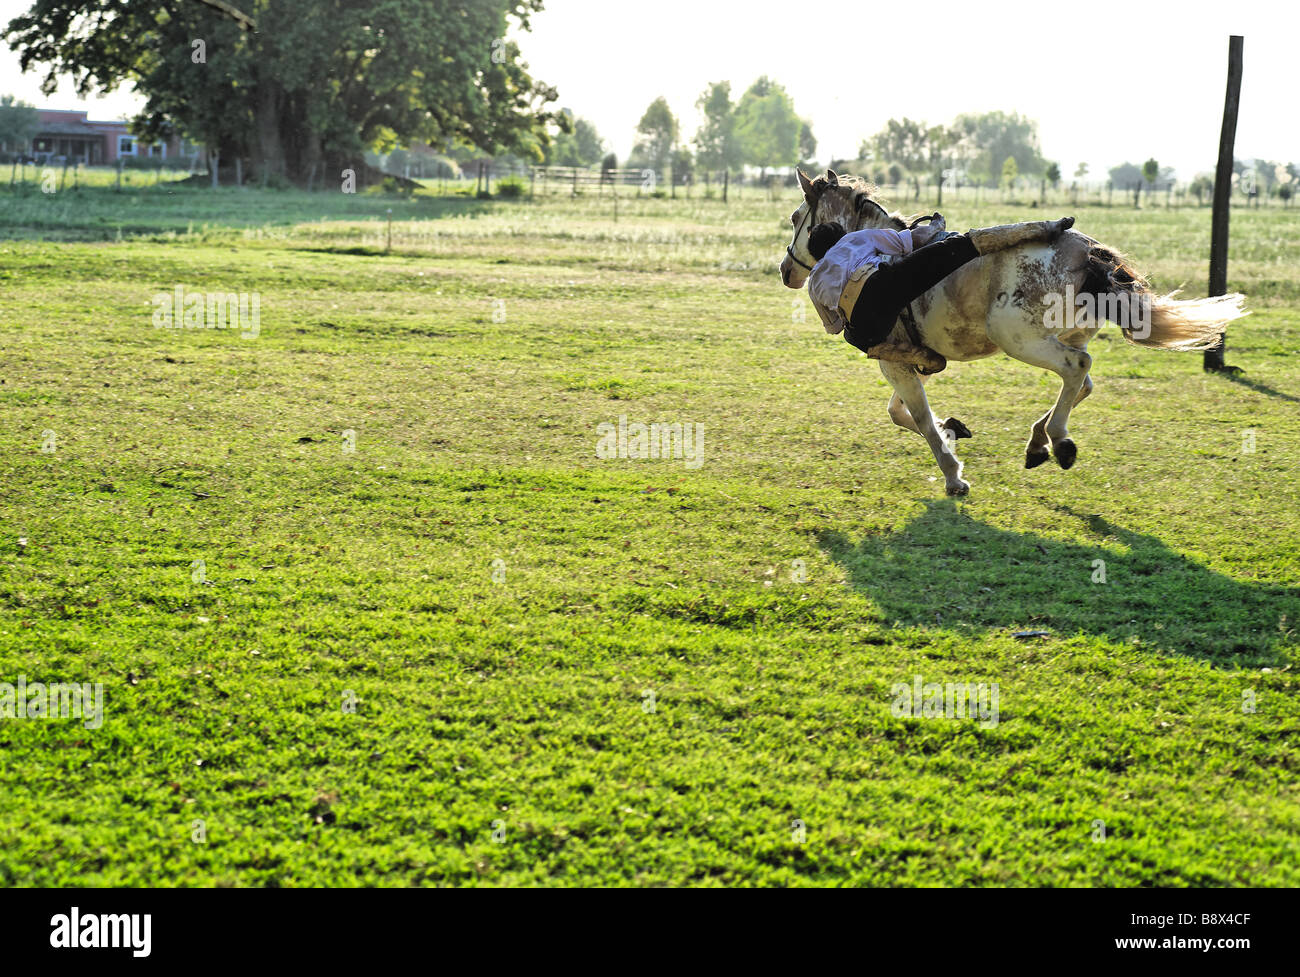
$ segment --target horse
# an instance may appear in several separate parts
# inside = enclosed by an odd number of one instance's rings
[[[1127,341],[1147,348],[1200,351],[1216,344],[1227,323],[1247,314],[1241,293],[1194,300],[1176,300],[1177,292],[1155,296],[1149,284],[1123,254],[1072,228],[1053,242],[1023,244],[970,261],[914,301],[910,308],[917,338],[950,361],[968,362],[999,352],[1060,375],[1062,383],[1056,403],[1033,424],[1024,457],[1027,470],[1045,463],[1051,456],[1063,470],[1074,465],[1078,450],[1067,429],[1070,412],[1093,390],[1087,344],[1108,319],[1118,325]],[[805,198],[790,216],[794,234],[779,267],[783,283],[792,290],[803,287],[814,261],[807,247],[809,230],[820,221],[837,221],[849,231],[871,228],[907,229],[910,223],[900,214],[887,212],[876,198],[877,188],[868,182],[830,170],[813,181],[801,170],[796,171]],[[940,422],[929,406],[924,387],[927,378],[910,365],[881,360],[881,370],[893,389],[887,412],[896,425],[925,437],[943,474],[948,496],[963,496],[971,489],[955,450],[956,440],[971,434],[956,417]],[[907,330],[901,318],[892,335],[900,340]]]

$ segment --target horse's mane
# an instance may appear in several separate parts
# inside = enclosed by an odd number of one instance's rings
[[[838,174],[838,188],[844,188],[851,194],[849,202],[854,213],[858,214],[868,207],[875,206],[889,219],[896,229],[901,230],[906,228],[908,224],[904,217],[897,211],[893,212],[888,211],[876,196],[880,193],[879,187],[870,181],[849,174]],[[812,183],[813,192],[818,196],[830,189],[835,189],[823,176],[819,176]]]

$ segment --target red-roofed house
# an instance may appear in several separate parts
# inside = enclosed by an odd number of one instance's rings
[[[167,159],[189,159],[199,154],[198,147],[186,140],[171,139],[163,143],[143,145],[129,132],[125,121],[96,121],[88,119],[88,112],[75,110],[38,110],[40,126],[29,147],[19,150],[41,159],[67,159],[93,165],[112,165],[120,158],[147,157]]]

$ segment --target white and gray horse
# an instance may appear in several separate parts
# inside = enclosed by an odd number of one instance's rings
[[[1055,405],[1033,424],[1024,463],[1032,469],[1052,456],[1064,470],[1074,465],[1077,449],[1066,428],[1071,410],[1093,390],[1087,344],[1108,318],[1120,326],[1125,338],[1136,345],[1160,349],[1195,350],[1214,345],[1227,322],[1245,315],[1240,294],[1195,300],[1175,300],[1172,293],[1158,297],[1121,254],[1072,229],[1052,243],[1029,243],[984,256],[962,267],[911,304],[920,340],[951,361],[970,361],[1001,351],[1014,358],[1057,373],[1063,382]],[[815,181],[798,172],[805,199],[790,217],[795,232],[780,267],[783,283],[794,290],[802,287],[814,261],[807,248],[809,230],[817,222],[837,221],[850,231],[866,228],[905,229],[908,225],[898,213],[888,213],[875,198],[873,185],[829,170]],[[970,490],[955,450],[956,436],[970,436],[964,425],[952,418],[942,422],[930,410],[923,384],[927,378],[908,365],[881,360],[881,370],[894,389],[887,411],[895,423],[926,438],[942,471],[948,495],[964,495]]]

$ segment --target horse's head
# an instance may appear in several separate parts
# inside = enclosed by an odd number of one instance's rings
[[[800,170],[796,171],[805,198],[790,216],[794,234],[780,265],[782,281],[788,288],[797,289],[803,286],[814,262],[807,246],[809,233],[815,224],[835,220],[849,231],[870,227],[889,227],[900,229],[906,226],[898,216],[889,214],[872,198],[873,186],[852,176],[841,177],[829,168],[824,176],[811,180]]]

